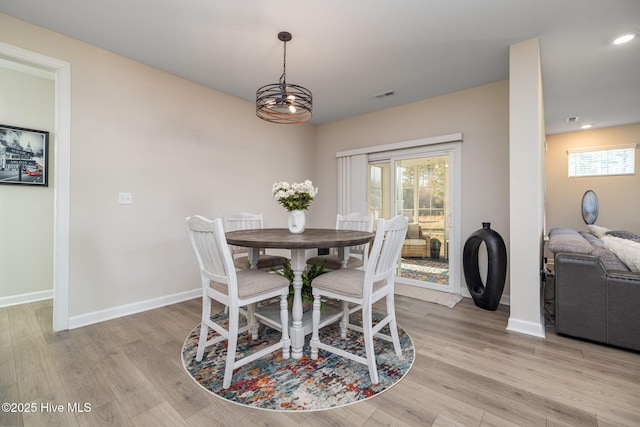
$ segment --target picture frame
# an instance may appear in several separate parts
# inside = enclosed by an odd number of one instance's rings
[[[48,158],[49,142],[49,132],[0,124],[0,184],[21,185],[39,187],[48,187],[48,176],[49,162]]]

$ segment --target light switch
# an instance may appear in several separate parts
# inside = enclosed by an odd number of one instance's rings
[[[125,193],[121,192],[118,196],[118,203],[121,204],[132,204],[132,193]]]

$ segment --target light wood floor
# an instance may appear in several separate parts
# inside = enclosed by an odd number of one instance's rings
[[[37,403],[37,413],[0,413],[0,425],[48,426],[52,425],[179,426],[229,425],[282,426],[502,426],[509,425],[532,426],[640,426],[640,354],[558,336],[550,329],[545,340],[506,331],[509,307],[502,307],[496,312],[481,310],[466,298],[453,309],[400,296],[396,304],[399,322],[412,337],[416,346],[416,362],[406,378],[393,388],[379,396],[344,408],[311,413],[278,413],[252,409],[228,403],[205,392],[190,379],[183,369],[180,358],[181,346],[187,334],[199,321],[201,303],[195,300],[70,331],[55,333],[51,331],[52,301],[47,301],[0,309],[0,402]],[[68,413],[68,402],[91,404],[91,412]],[[40,404],[64,405],[64,413],[42,412]]]

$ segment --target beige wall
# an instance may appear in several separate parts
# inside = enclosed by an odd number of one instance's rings
[[[640,160],[640,152],[636,149],[635,160],[635,175],[573,178],[568,178],[568,159],[567,150],[579,148],[601,147],[640,143],[640,124],[567,133],[547,136],[547,194],[547,210],[546,215],[547,231],[554,227],[564,226],[587,230],[581,215],[581,199],[586,190],[593,190],[598,197],[600,210],[595,224],[612,229],[624,229],[640,234]]]
[[[284,126],[266,123],[257,118],[252,104],[86,44],[0,14],[0,41],[71,63],[71,171],[69,316],[73,317],[196,289],[199,285],[196,263],[186,236],[184,217],[193,213],[213,217],[240,211],[264,212],[266,226],[286,226],[286,212],[270,198],[273,181],[314,179],[315,162],[312,155],[316,128],[310,125]],[[133,205],[117,205],[118,192],[133,192]]]
[[[3,301],[9,303],[19,295],[41,293],[34,298],[46,297],[52,289],[53,273],[53,168],[49,168],[49,187],[36,187],[16,185],[0,185],[0,306]],[[54,128],[54,84],[53,80],[5,68],[0,63],[0,124],[39,130],[50,132],[49,151],[50,165],[54,161],[53,157],[55,138],[52,132]]]
[[[287,213],[271,199],[270,190],[273,181],[312,179],[321,191],[309,210],[309,225],[333,227],[337,206],[337,151],[462,132],[461,241],[487,221],[502,235],[509,251],[509,83],[504,81],[316,127],[310,125],[278,126],[257,120],[252,104],[66,37],[0,14],[0,41],[71,63],[71,106],[70,313],[71,318],[196,289],[198,282],[195,261],[186,238],[183,217],[197,212],[212,217],[239,211],[263,211],[267,226],[285,226]],[[117,204],[118,192],[133,192],[133,205],[123,207]]]
[[[491,227],[503,236],[508,249],[509,245],[509,128],[508,81],[503,81],[487,85],[324,125],[318,127],[315,157],[317,174],[316,182],[321,190],[312,208],[319,226],[333,226],[337,208],[337,167],[336,152],[352,149],[386,144],[454,133],[462,131],[464,140],[462,144],[461,237],[462,245],[471,233],[481,227],[483,222],[492,222]],[[504,294],[509,292],[508,283]],[[464,278],[461,270],[458,277]],[[467,288],[463,282],[460,287]]]

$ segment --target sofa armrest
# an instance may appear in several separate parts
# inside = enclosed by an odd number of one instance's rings
[[[607,309],[608,343],[618,346],[635,350],[640,352],[640,310],[637,308],[640,303],[640,273],[628,272],[616,272],[609,273],[607,286],[608,290],[607,305]]]
[[[590,255],[567,253],[555,253],[555,326],[558,333],[601,342],[607,342],[607,273],[602,262],[596,257]]]

